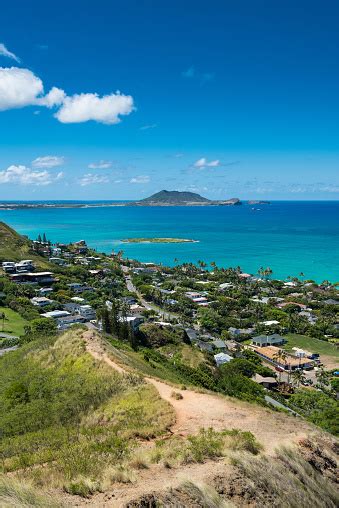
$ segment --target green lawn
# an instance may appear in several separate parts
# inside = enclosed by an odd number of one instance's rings
[[[298,347],[305,350],[323,355],[330,356],[334,358],[339,360],[339,351],[336,346],[328,342],[302,335],[294,334],[291,333],[284,336],[288,341],[283,347],[288,351],[292,350],[292,347]]]
[[[24,334],[24,327],[27,323],[27,321],[21,317],[18,313],[6,307],[0,307],[0,314],[5,313],[7,319],[4,322],[0,319],[0,332],[11,334],[15,336],[20,336]]]

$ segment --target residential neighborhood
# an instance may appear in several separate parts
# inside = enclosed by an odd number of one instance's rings
[[[72,327],[81,325],[126,342],[139,351],[150,347],[163,361],[172,362],[177,358],[182,362],[184,353],[188,361],[204,368],[213,377],[239,360],[256,361],[260,366],[252,376],[252,381],[271,393],[279,403],[288,406],[288,397],[301,385],[310,390],[320,390],[330,393],[338,363],[339,321],[338,288],[328,283],[320,284],[295,277],[289,281],[280,281],[257,274],[245,274],[238,268],[221,269],[184,263],[171,268],[124,258],[121,253],[100,254],[89,248],[84,240],[67,245],[36,240],[33,244],[34,251],[47,262],[43,271],[36,261],[25,259],[18,262],[10,259],[2,260],[1,297],[4,313],[7,304],[27,321],[27,331],[43,323],[60,333]],[[15,342],[2,337],[4,347],[16,342],[16,348],[21,339],[17,337]]]

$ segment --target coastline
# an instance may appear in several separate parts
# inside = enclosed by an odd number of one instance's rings
[[[180,238],[128,238],[126,239],[122,239],[121,241],[122,243],[135,244],[159,244],[180,243],[197,243],[201,242],[199,240]]]
[[[172,266],[176,257],[180,262],[215,261],[219,267],[240,266],[245,272],[254,273],[263,265],[271,267],[276,278],[296,277],[301,271],[308,277],[320,282],[326,279],[335,282],[339,281],[339,268],[335,261],[339,252],[339,227],[337,219],[339,212],[339,202],[335,200],[325,201],[296,201],[273,201],[259,212],[252,212],[246,201],[241,207],[222,207],[210,206],[206,208],[196,207],[131,207],[119,206],[105,207],[109,202],[100,202],[101,207],[77,208],[41,208],[15,209],[11,211],[0,211],[0,219],[6,222],[22,234],[34,239],[45,232],[48,238],[65,243],[83,238],[87,239],[89,245],[101,252],[110,253],[113,248],[123,249],[127,256],[145,262],[157,262]],[[120,239],[135,238],[164,238],[193,238],[200,243],[122,243]],[[298,221],[295,217],[307,217],[307,221]],[[85,202],[85,206],[98,204]]]

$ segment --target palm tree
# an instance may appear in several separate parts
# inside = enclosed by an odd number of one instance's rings
[[[292,377],[295,384],[297,388],[299,387],[301,383],[305,382],[306,378],[302,370],[300,369],[298,369],[292,372]]]
[[[279,368],[283,363],[284,367],[283,368],[285,369],[287,363],[286,358],[287,360],[287,354],[283,349],[279,349],[273,356],[273,358],[279,365],[280,363]],[[281,382],[281,371],[279,371],[279,382]]]
[[[269,267],[268,266],[265,270],[265,274],[264,272],[265,278],[266,276],[268,280],[269,279],[273,273],[273,270]]]
[[[2,321],[2,331],[4,331],[4,324],[5,320],[7,320],[6,316],[4,312],[1,312],[0,314],[0,318]]]
[[[207,265],[204,261],[200,260],[199,259],[198,264],[200,267],[202,269],[206,268]]]
[[[321,389],[324,389],[329,383],[330,378],[330,374],[327,372],[322,368],[316,373],[316,377],[319,385],[320,385]]]
[[[122,258],[124,253],[123,250],[119,250],[117,253],[117,257],[120,261]]]

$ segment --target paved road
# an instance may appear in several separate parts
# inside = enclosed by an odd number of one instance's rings
[[[266,402],[267,402],[278,408],[287,410],[289,412],[295,415],[300,416],[300,415],[288,407],[277,401],[271,397],[267,395],[265,395],[265,398]]]
[[[0,349],[0,356],[1,356],[8,352],[16,350],[18,347],[19,346],[15,346],[11,347],[2,349]]]
[[[138,297],[142,305],[148,310],[153,310],[162,316],[163,320],[180,320],[180,316],[174,313],[172,313],[156,305],[145,300],[141,294],[133,284],[129,275],[129,268],[125,266],[122,266],[127,288],[130,292],[135,293]]]

